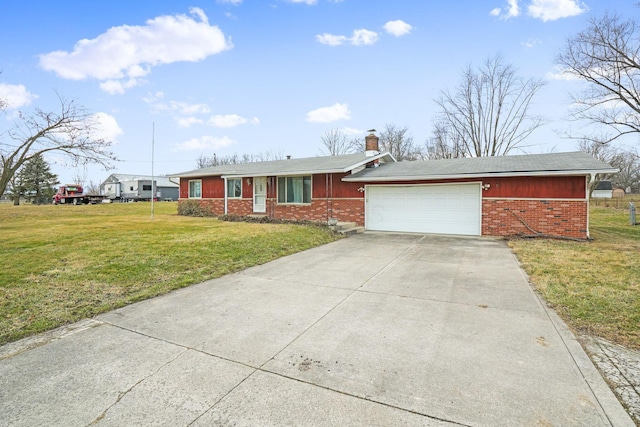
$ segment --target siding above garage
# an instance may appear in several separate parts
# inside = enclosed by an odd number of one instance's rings
[[[489,186],[483,193],[483,198],[489,198],[493,197],[502,198],[521,198],[572,199],[583,199],[586,197],[587,183],[585,176],[531,176],[527,177],[492,177],[483,179],[483,184]]]

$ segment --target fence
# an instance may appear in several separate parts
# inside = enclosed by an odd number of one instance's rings
[[[640,194],[628,194],[623,197],[619,198],[590,198],[590,204],[594,206],[598,206],[609,207],[617,209],[622,209],[629,210],[629,202],[634,203],[637,207],[640,203]]]

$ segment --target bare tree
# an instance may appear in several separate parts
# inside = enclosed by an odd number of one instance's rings
[[[265,161],[280,160],[284,158],[284,156],[281,151],[267,151],[263,152],[260,152],[256,154],[241,154],[236,153],[224,156],[219,156],[215,153],[210,157],[201,154],[196,160],[197,168],[201,169],[203,168],[223,165],[249,163]]]
[[[556,57],[556,62],[563,67],[565,73],[589,83],[588,88],[582,92],[572,95],[574,108],[571,113],[575,119],[586,121],[607,126],[613,133],[603,141],[609,142],[625,135],[640,132],[640,28],[634,19],[623,19],[619,16],[606,14],[602,17],[590,19],[588,27],[577,35],[567,40],[565,47]]]
[[[84,193],[94,195],[99,195],[100,193],[100,183],[96,182],[92,180],[89,180],[88,184],[84,187]]]
[[[483,66],[477,70],[469,66],[463,71],[461,82],[454,92],[444,91],[436,102],[441,109],[437,122],[446,124],[448,131],[448,136],[454,139],[449,144],[462,143],[465,154],[476,157],[505,155],[515,148],[520,147],[528,136],[545,122],[541,116],[531,115],[529,111],[533,97],[545,83],[538,79],[524,79],[516,75],[517,70],[513,66],[506,64],[501,56],[496,56],[486,60]]]
[[[74,102],[59,98],[60,104],[60,112],[49,112],[38,109],[29,114],[19,113],[12,127],[0,134],[0,194],[4,193],[13,176],[22,165],[36,156],[51,152],[59,153],[75,164],[99,163],[106,168],[110,167],[110,162],[115,160],[113,153],[108,150],[112,143],[104,139],[95,137],[98,123],[94,115],[88,113]]]
[[[465,150],[463,142],[460,138],[460,134],[454,134],[448,125],[442,122],[436,122],[434,125],[432,137],[426,141],[425,145],[424,156],[425,160],[449,159],[454,158],[465,157]]]
[[[324,134],[321,138],[322,146],[320,154],[334,156],[351,153],[356,151],[352,140],[349,140],[346,133],[338,129],[331,129]]]
[[[640,193],[640,154],[637,150],[627,151],[616,166],[619,170],[619,172],[613,176],[612,181],[616,187],[621,188],[630,193]]]
[[[578,149],[618,169],[621,171],[615,174],[599,175],[589,188],[591,193],[601,180],[610,180],[614,186],[634,192],[639,191],[640,181],[640,156],[636,150],[627,150],[618,148],[611,144],[607,143],[606,137],[600,136],[590,136],[589,138],[585,138],[578,141]]]
[[[611,145],[606,144],[601,137],[593,136],[595,137],[586,138],[579,140],[577,146],[580,151],[584,152],[605,163],[609,164],[614,167],[616,163],[620,160],[620,154],[618,149]],[[614,175],[608,174],[606,175],[597,175],[594,180],[590,184],[589,193],[590,195],[602,180],[608,180]]]
[[[385,129],[381,132],[379,140],[379,151],[384,152],[389,152],[397,161],[410,160],[418,160],[422,158],[422,150],[415,145],[413,137],[408,134],[408,129],[406,126],[400,127],[394,124],[386,124]]]

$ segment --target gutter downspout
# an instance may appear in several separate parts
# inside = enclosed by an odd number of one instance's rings
[[[329,224],[330,217],[329,210],[329,194],[328,190],[329,186],[329,175],[327,172],[325,175],[325,188],[326,208],[326,216],[327,224]]]
[[[590,239],[590,188],[591,184],[595,181],[596,177],[597,174],[593,173],[592,173],[587,177],[585,177],[586,185],[586,192],[585,196],[587,203],[587,239]]]
[[[224,215],[227,215],[228,213],[228,206],[227,187],[227,178],[225,177],[223,177],[224,183]]]

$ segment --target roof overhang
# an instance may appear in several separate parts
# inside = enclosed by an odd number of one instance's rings
[[[242,178],[246,177],[261,176],[288,176],[311,175],[320,174],[341,173],[345,173],[347,172],[365,165],[373,161],[386,157],[390,158],[395,163],[395,158],[389,153],[381,153],[366,158],[359,162],[355,163],[343,168],[327,169],[318,169],[304,170],[284,172],[276,170],[268,171],[262,171],[258,173],[252,173],[248,172],[243,174],[221,174],[220,177],[224,179]]]
[[[291,176],[336,173],[345,173],[365,165],[368,163],[385,158],[392,162],[396,161],[394,157],[389,153],[380,153],[373,156],[367,157],[357,162],[344,167],[325,169],[305,169],[286,171],[276,169],[266,170],[262,170],[256,169],[255,171],[249,170],[241,173],[227,172],[211,173],[213,172],[203,173],[199,173],[199,171],[193,171],[183,174],[167,175],[171,178],[195,178],[217,176],[223,179],[229,179],[262,176]]]
[[[392,176],[360,177],[354,176],[344,177],[342,180],[346,182],[390,182],[429,181],[463,179],[471,179],[497,177],[545,176],[589,176],[593,177],[599,174],[609,174],[618,172],[618,169],[603,169],[601,170],[575,170],[553,171],[533,171],[511,172],[497,172],[475,173],[456,174],[446,175],[425,175],[403,176]]]

